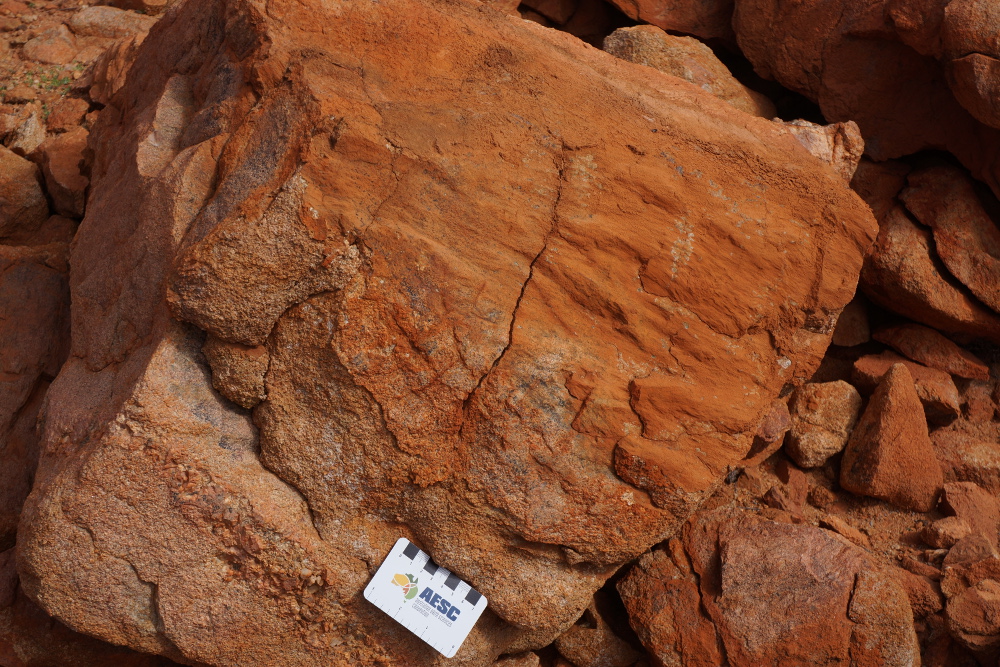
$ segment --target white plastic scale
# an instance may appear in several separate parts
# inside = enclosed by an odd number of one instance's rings
[[[364,591],[364,597],[446,657],[450,658],[454,656],[487,606],[487,599],[457,576],[433,563],[429,556],[405,538],[400,537]]]

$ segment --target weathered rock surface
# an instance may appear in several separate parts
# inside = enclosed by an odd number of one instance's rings
[[[881,306],[939,330],[987,338],[995,342],[1000,341],[1000,318],[966,291],[965,287],[945,270],[931,249],[932,245],[931,232],[916,225],[898,204],[880,219],[878,238],[867,255],[861,279],[861,285],[866,295]]]
[[[971,533],[978,533],[987,539],[996,550],[1000,545],[1000,505],[996,497],[972,482],[956,482],[945,484],[942,499],[942,505],[945,510],[967,524]]]
[[[782,123],[786,128],[816,157],[834,168],[849,185],[864,151],[864,143],[857,125],[852,121],[827,125],[820,125],[799,119]]]
[[[154,18],[133,12],[106,6],[83,7],[75,13],[69,23],[69,27],[75,35],[103,37],[116,39],[130,37],[147,32],[157,20]]]
[[[770,119],[777,115],[773,104],[767,97],[748,88],[738,81],[707,45],[693,38],[670,35],[653,25],[641,25],[633,27],[620,28],[606,38],[603,45],[605,51],[630,62],[648,66],[670,75],[679,77],[728,102],[735,107],[748,113]]]
[[[763,414],[784,386],[799,384],[815,370],[841,308],[849,301],[874,227],[867,207],[781,127],[743,114],[683,83],[586,47],[574,39],[471,2],[372,3],[218,0],[183,5],[163,17],[140,46],[132,74],[109,99],[92,134],[93,183],[72,255],[73,353],[48,392],[39,472],[17,536],[22,584],[28,596],[75,630],[173,659],[222,664],[435,664],[436,653],[358,596],[396,538],[407,535],[489,597],[491,606],[452,664],[490,664],[498,654],[543,646],[570,627],[614,568],[675,531],[705,494],[746,453]],[[206,337],[267,350],[266,398],[249,413],[217,394],[202,348]],[[644,445],[641,473],[624,482],[615,452],[619,441]],[[735,268],[752,279],[735,283],[716,280]]]
[[[67,277],[67,244],[63,242],[36,247],[0,245],[0,338],[0,459],[3,463],[0,467],[0,551],[13,547],[22,505],[30,490],[39,454],[36,421],[48,384],[56,376],[69,350],[69,311]]]
[[[963,420],[957,420],[952,425],[935,430],[932,436],[932,441],[941,464],[947,481],[960,481],[973,482],[995,495],[1000,495],[1000,449],[995,445],[1000,437],[1000,431],[995,424],[975,425]]]
[[[875,339],[888,345],[907,357],[927,367],[937,369],[956,376],[972,379],[989,380],[989,367],[981,360],[933,329],[915,324],[904,324],[880,329],[874,335]]]
[[[958,516],[950,516],[936,521],[925,527],[922,533],[922,539],[928,544],[936,548],[950,548],[963,538],[970,534],[972,530],[967,522]]]
[[[631,18],[668,30],[695,35],[703,39],[733,39],[733,31],[731,24],[733,9],[733,0],[611,0],[615,5]]]
[[[0,145],[0,241],[21,230],[35,230],[48,216],[48,205],[39,182],[39,171],[34,164]]]
[[[995,22],[982,19],[983,9],[991,3],[972,0],[948,3],[938,2],[827,0],[805,3],[791,3],[778,0],[736,0],[733,23],[739,46],[759,74],[816,101],[828,122],[857,121],[864,138],[867,154],[877,160],[900,157],[928,149],[944,149],[953,153],[974,175],[1000,191],[996,150],[1000,143],[1000,132],[977,121],[956,99],[945,72],[951,60],[976,52],[996,58],[998,54],[969,46],[973,44],[985,45],[995,38]],[[981,115],[981,102],[972,108]]]
[[[46,135],[44,122],[42,120],[42,109],[40,104],[32,103],[25,106],[16,126],[6,139],[5,144],[11,151],[20,156],[28,156],[44,141]]]
[[[930,441],[922,407],[909,372],[904,364],[894,364],[884,376],[854,430],[847,444],[841,466],[840,483],[846,489],[854,493],[880,498],[901,507],[926,512],[933,508],[943,485],[943,476]]]
[[[617,636],[598,610],[595,604],[585,611],[582,619],[554,642],[559,653],[577,667],[631,667],[643,656],[624,640]]]
[[[40,63],[51,65],[63,65],[71,62],[76,56],[79,50],[73,33],[64,25],[60,24],[43,32],[26,43],[22,51],[24,56]]]
[[[853,366],[851,378],[854,385],[866,395],[872,393],[889,370],[898,363],[906,367],[914,382],[917,394],[929,419],[946,423],[960,414],[960,400],[957,388],[952,378],[946,372],[909,361],[891,351],[886,351],[877,355],[866,355],[857,359]]]
[[[1000,96],[1000,60],[980,53],[971,53],[963,57],[947,62],[945,71],[948,83],[958,102],[979,121],[993,128],[1000,128],[1000,106],[997,101]]]
[[[683,529],[683,537],[670,540],[668,547],[648,553],[618,585],[634,628],[658,665],[729,665],[737,666],[794,664],[911,665],[919,663],[919,651],[908,597],[892,573],[883,571],[865,552],[830,532],[809,526],[797,526],[765,521],[743,512],[700,512]]]
[[[970,178],[960,169],[951,165],[933,167],[913,172],[908,176],[908,187],[900,193],[900,197],[909,211],[921,222],[932,229],[936,253],[952,275],[960,281],[980,300],[995,311],[1000,311],[1000,230],[984,208]]]
[[[251,347],[235,343],[229,343],[210,336],[201,348],[212,371],[212,380],[214,388],[230,400],[245,408],[253,408],[266,397],[265,380],[269,364],[268,352],[263,346]]]
[[[792,398],[790,408],[792,424],[784,446],[788,454],[800,467],[811,468],[821,466],[832,456],[843,450],[858,418],[862,403],[861,396],[853,386],[843,381],[826,383],[809,383],[797,389]]]
[[[19,590],[14,562],[14,549],[0,552],[0,663],[6,667],[170,667],[178,664],[163,657],[139,653],[123,647],[111,645],[72,631],[60,622],[44,613]]]
[[[81,217],[84,213],[86,194],[89,180],[84,173],[85,152],[89,133],[86,129],[79,127],[66,133],[52,136],[45,140],[38,149],[41,156],[41,163],[47,189],[57,213],[70,217]]]
[[[994,659],[1000,646],[1000,580],[986,579],[968,588],[961,593],[949,599],[947,607],[948,628],[950,633],[967,647],[976,652],[988,652]]]

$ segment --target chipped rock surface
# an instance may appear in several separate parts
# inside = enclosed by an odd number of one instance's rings
[[[997,423],[983,424],[971,424],[964,420],[956,420],[952,425],[935,430],[932,435],[932,440],[936,454],[942,465],[947,481],[958,481],[973,482],[995,495],[1000,495],[1000,450],[995,446],[1000,433]]]
[[[790,431],[786,439],[785,448],[791,458],[802,467],[811,468],[823,465],[827,459],[843,450],[858,418],[862,403],[861,396],[853,386],[842,381],[827,383],[810,383],[798,388],[792,398],[790,408],[792,419]]]
[[[67,245],[66,241],[38,246],[0,246],[0,313],[5,314],[0,319],[0,454],[4,463],[0,467],[0,550],[8,549],[14,545],[22,505],[30,490],[39,454],[35,425],[45,392],[67,355],[69,343],[69,311],[67,277]]]
[[[769,119],[775,116],[775,108],[768,98],[748,88],[739,82],[705,44],[693,38],[671,35],[652,25],[641,25],[633,27],[620,28],[606,38],[603,47],[605,51],[625,60],[650,67],[683,79],[724,100],[742,111]]]
[[[682,536],[644,556],[618,586],[635,630],[658,665],[676,665],[851,664],[914,665],[920,660],[908,596],[893,574],[878,567],[866,552],[831,532],[819,528],[778,523],[733,510],[697,513],[683,529]]]
[[[48,206],[39,182],[39,170],[34,164],[0,145],[0,241],[20,230],[35,230],[48,216]]]
[[[864,142],[857,125],[852,121],[823,126],[803,120],[796,120],[783,123],[788,130],[817,158],[833,167],[848,184],[852,180],[864,150]]]
[[[901,200],[916,219],[933,230],[936,253],[949,271],[981,301],[995,311],[1000,312],[1000,229],[986,211],[972,180],[959,168],[951,166],[940,166],[917,171],[908,175],[908,187],[900,193]]]
[[[902,206],[896,205],[879,220],[880,229],[877,240],[868,252],[861,278],[861,285],[866,295],[877,304],[919,322],[946,332],[961,333],[1000,341],[1000,317],[968,292],[958,280],[940,268],[940,262],[931,249],[933,241],[931,231],[918,226],[910,217]]]
[[[358,594],[398,536],[407,536],[488,596],[491,605],[451,665],[489,665],[499,654],[542,648],[570,627],[616,568],[674,532],[749,449],[761,418],[784,387],[800,384],[817,368],[840,310],[852,298],[864,252],[876,232],[868,207],[781,126],[740,113],[708,93],[585,46],[576,39],[470,2],[365,3],[213,0],[172,9],[142,42],[121,47],[136,56],[130,77],[114,76],[89,144],[94,152],[86,214],[72,248],[72,354],[47,393],[40,467],[18,533],[18,568],[24,593],[75,631],[175,660],[223,665],[439,664],[438,654],[362,600]],[[263,393],[253,366],[253,413],[217,392],[211,340],[267,350]],[[748,281],[719,282],[735,266]]]
[[[947,372],[952,375],[971,379],[988,380],[990,376],[989,367],[972,353],[962,348],[935,330],[916,324],[905,324],[880,329],[874,335],[875,339],[892,347],[900,353],[925,366]]]
[[[84,173],[85,153],[89,132],[80,126],[70,131],[48,138],[39,147],[44,178],[56,212],[63,216],[78,217],[83,216],[87,188],[90,181]]]

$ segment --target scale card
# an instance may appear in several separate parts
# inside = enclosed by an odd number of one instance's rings
[[[453,657],[487,606],[486,598],[457,576],[433,563],[429,556],[405,538],[400,538],[365,589],[364,597],[446,657]]]

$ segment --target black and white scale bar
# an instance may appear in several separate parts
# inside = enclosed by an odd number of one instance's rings
[[[364,591],[364,597],[446,657],[454,656],[489,603],[484,596],[445,568],[437,566],[428,555],[404,538],[400,537]]]

